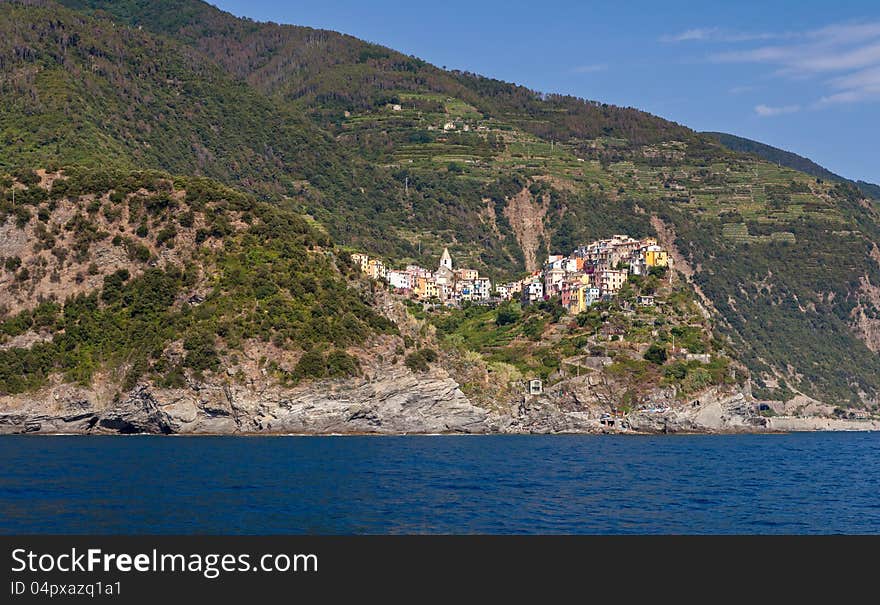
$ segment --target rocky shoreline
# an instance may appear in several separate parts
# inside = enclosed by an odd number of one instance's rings
[[[880,430],[879,420],[850,420],[817,416],[763,416],[753,413],[754,402],[748,389],[711,389],[685,405],[631,413],[610,423],[599,408],[583,405],[574,408],[554,391],[535,397],[522,397],[491,410],[472,403],[448,373],[440,368],[418,375],[398,365],[377,371],[378,378],[315,383],[288,389],[267,383],[235,384],[191,384],[185,389],[160,389],[143,383],[122,396],[96,388],[57,384],[32,394],[0,397],[0,434],[125,434],[208,435],[499,434],[684,434],[765,433],[803,431],[857,431]]]

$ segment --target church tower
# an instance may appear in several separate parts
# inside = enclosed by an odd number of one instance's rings
[[[448,248],[444,248],[440,261],[440,268],[446,268],[452,270],[453,266],[451,257],[449,253]]]

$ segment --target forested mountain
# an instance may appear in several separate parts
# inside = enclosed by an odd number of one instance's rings
[[[715,138],[637,110],[539,92],[473,74],[445,71],[421,60],[335,32],[238,19],[203,2],[66,0],[55,2],[0,2],[0,171],[11,173],[3,194],[10,216],[12,173],[19,169],[78,165],[201,175],[316,219],[340,245],[402,264],[415,261],[431,267],[447,245],[460,266],[471,266],[494,278],[512,278],[537,267],[547,252],[568,252],[580,243],[615,233],[657,237],[675,253],[677,268],[711,319],[715,339],[748,366],[757,395],[785,399],[799,392],[838,404],[875,405],[880,391],[880,250],[880,216],[854,185],[812,175],[725,148]]]
[[[862,181],[851,181],[834,173],[803,156],[749,139],[729,134],[717,132],[704,133],[717,139],[722,145],[734,151],[753,154],[763,159],[819,178],[853,183],[865,196],[880,200],[880,186]]]

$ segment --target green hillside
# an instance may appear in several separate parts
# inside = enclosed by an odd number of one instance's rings
[[[707,132],[706,134],[716,138],[722,145],[734,151],[753,154],[765,160],[823,179],[853,183],[865,196],[880,200],[880,186],[862,181],[850,181],[838,175],[808,159],[797,154],[755,141],[729,134],[716,132]]]
[[[143,377],[169,388],[184,385],[187,370],[200,378],[205,372],[221,377],[249,351],[271,346],[274,358],[260,362],[271,370],[289,352],[300,360],[281,380],[358,374],[360,362],[347,351],[377,334],[396,333],[394,325],[375,311],[369,298],[347,282],[358,273],[334,248],[326,235],[295,213],[202,178],[172,177],[164,173],[70,168],[57,174],[20,171],[0,182],[0,224],[14,218],[11,234],[24,234],[24,239],[9,237],[2,262],[3,310],[0,328],[0,391],[14,394],[45,385],[53,373],[86,385],[97,373],[119,374],[111,382],[128,391]],[[11,204],[11,187],[18,189],[15,207]],[[30,346],[16,339],[26,337]]]
[[[205,175],[312,215],[342,245],[400,264],[415,261],[431,267],[447,244],[460,266],[472,266],[496,279],[516,277],[539,264],[546,252],[569,252],[575,245],[614,233],[657,237],[676,252],[679,270],[713,320],[716,340],[728,343],[748,365],[758,395],[789,397],[795,390],[836,403],[873,404],[880,393],[880,362],[872,348],[880,342],[878,218],[876,209],[854,186],[817,177],[723,147],[715,138],[637,110],[540,92],[472,74],[444,71],[421,60],[335,32],[241,20],[198,1],[173,2],[65,0],[66,10],[50,2],[42,7],[0,4],[3,85],[0,167],[101,163]]]

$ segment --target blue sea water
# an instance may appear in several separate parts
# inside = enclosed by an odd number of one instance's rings
[[[0,534],[40,533],[159,534],[563,533],[615,534],[632,533],[880,533],[880,433],[815,433],[772,435],[628,437],[613,436],[182,437],[0,436]]]

